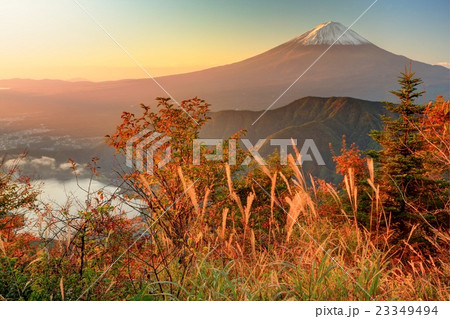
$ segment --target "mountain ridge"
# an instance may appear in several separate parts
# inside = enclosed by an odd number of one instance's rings
[[[268,111],[256,124],[252,125],[255,119],[261,115],[263,111],[239,111],[229,110],[210,113],[211,120],[206,123],[200,134],[202,138],[219,138],[226,139],[242,129],[248,129],[244,138],[248,138],[253,144],[260,139],[297,139],[300,148],[305,139],[313,139],[326,163],[326,167],[319,167],[308,162],[305,167],[310,172],[315,172],[315,175],[328,178],[335,177],[330,142],[335,150],[341,149],[343,134],[348,144],[355,143],[362,150],[373,149],[377,148],[377,144],[369,137],[370,130],[380,130],[382,126],[380,115],[386,115],[390,114],[384,107],[382,102],[367,101],[350,97],[315,97],[311,96],[296,100],[282,107]],[[267,142],[261,149],[261,154],[269,155],[276,149]]]

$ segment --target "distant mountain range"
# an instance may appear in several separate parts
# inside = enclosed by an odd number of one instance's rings
[[[321,167],[314,162],[305,162],[305,171],[329,180],[336,180],[335,169],[330,148],[330,143],[334,150],[339,152],[342,144],[342,138],[344,134],[349,145],[354,142],[363,150],[377,148],[376,144],[368,135],[371,130],[382,128],[380,115],[388,113],[381,102],[373,102],[347,97],[306,97],[292,102],[285,106],[268,111],[259,121],[252,125],[255,119],[261,115],[263,111],[237,111],[233,110],[214,112],[210,114],[211,118],[202,129],[201,138],[221,138],[226,139],[242,129],[246,129],[248,133],[243,137],[250,140],[253,145],[260,139],[267,139],[266,143],[260,150],[261,155],[266,156],[273,153],[278,147],[269,145],[269,139],[297,139],[299,150],[306,139],[313,139],[326,165]],[[12,133],[16,122],[9,123],[0,127],[0,157],[3,152],[11,154],[20,154],[24,149],[28,150],[30,157],[38,159],[44,157],[48,159],[55,159],[55,164],[50,167],[41,167],[34,173],[49,176],[55,175],[62,180],[72,177],[67,172],[56,169],[70,157],[81,163],[87,162],[94,156],[100,157],[103,175],[108,171],[110,176],[116,176],[111,172],[112,166],[117,164],[113,156],[114,152],[98,139],[86,139],[63,136],[55,137],[53,133],[40,130],[33,131],[25,130]],[[79,129],[84,132],[84,123],[79,123]],[[37,167],[32,165],[29,169],[33,172]],[[288,147],[289,152],[293,154],[293,147]],[[102,134],[113,132],[103,130]],[[100,127],[105,123],[97,122]]]

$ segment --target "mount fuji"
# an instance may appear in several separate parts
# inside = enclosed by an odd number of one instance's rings
[[[160,78],[160,83],[171,92],[175,92],[184,98],[195,93],[204,98],[212,104],[213,110],[233,109],[258,110],[267,109],[294,81],[298,80],[278,101],[273,107],[283,106],[299,98],[307,96],[347,96],[371,101],[390,100],[394,99],[389,91],[398,87],[397,78],[407,65],[411,62],[413,71],[423,80],[427,92],[426,99],[433,99],[439,94],[449,97],[449,70],[445,67],[431,65],[410,59],[404,56],[394,54],[375,45],[354,31],[337,22],[325,22],[305,33],[261,54],[236,63],[191,73]]]
[[[178,101],[196,96],[201,97],[211,104],[212,111],[229,110],[248,110],[257,111],[264,110],[276,100],[288,87],[293,86],[271,107],[274,109],[306,96],[328,97],[333,96],[350,97],[373,101],[394,100],[389,91],[398,87],[397,77],[411,61],[413,71],[424,80],[424,88],[427,92],[426,99],[434,99],[438,93],[449,98],[449,69],[443,67],[410,60],[409,58],[389,52],[375,45],[354,31],[337,22],[327,22],[318,25],[305,33],[263,53],[239,62],[190,73],[159,77],[155,79]],[[167,95],[150,78],[101,82],[69,82],[53,80],[0,80],[0,88],[10,88],[6,90],[0,90],[0,114],[34,111],[40,105],[47,110],[46,116],[53,116],[55,122],[64,129],[75,125],[69,121],[81,117],[85,109],[89,114],[89,119],[83,120],[86,132],[90,130],[105,132],[105,125],[116,122],[121,111],[139,103],[153,104],[155,97]]]

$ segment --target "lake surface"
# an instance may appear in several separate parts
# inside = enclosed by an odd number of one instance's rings
[[[39,198],[42,202],[47,203],[53,203],[59,205],[64,205],[70,198],[79,200],[84,203],[87,195],[86,191],[89,187],[90,180],[86,178],[85,179],[81,179],[77,182],[75,179],[66,181],[63,181],[55,179],[49,179],[40,181],[42,184],[41,188],[40,188],[42,192]],[[110,193],[115,192],[116,188],[94,180],[91,184],[90,189],[91,193],[94,193],[99,190],[103,189],[105,193]]]
[[[75,179],[63,181],[55,179],[37,180],[41,193],[38,198],[39,201],[42,208],[46,207],[56,211],[70,202],[69,214],[75,216],[81,211],[85,209],[86,205],[87,194],[86,191],[89,187],[90,180],[88,178],[78,179],[78,184]],[[91,194],[95,196],[97,191],[102,190],[105,195],[106,200],[110,194],[118,190],[113,186],[109,186],[101,182],[95,180],[91,182],[90,189]],[[27,225],[25,230],[33,232],[37,234],[41,232],[37,222],[39,217],[34,212],[30,212],[26,213]],[[125,211],[128,217],[131,218],[138,216],[139,213],[127,205],[123,205],[119,206],[121,202],[117,201],[112,201],[112,205],[118,207],[117,214],[121,210]]]

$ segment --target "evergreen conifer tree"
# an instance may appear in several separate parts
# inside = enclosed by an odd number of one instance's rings
[[[373,151],[368,154],[376,159],[378,166],[378,175],[384,198],[385,209],[390,213],[391,220],[394,226],[400,230],[400,236],[406,236],[415,220],[424,222],[430,207],[437,204],[433,197],[437,187],[437,183],[427,177],[422,152],[425,146],[420,134],[420,121],[424,114],[425,107],[415,103],[416,99],[422,96],[424,92],[417,89],[422,83],[421,79],[415,77],[410,67],[403,72],[399,78],[400,89],[396,91],[390,91],[399,99],[399,103],[384,102],[386,109],[391,112],[393,116],[382,116],[384,130],[371,132],[371,137],[381,145],[381,151]]]

